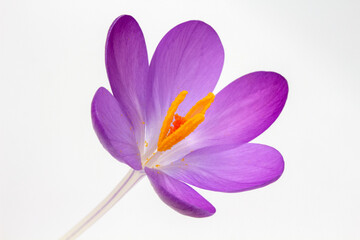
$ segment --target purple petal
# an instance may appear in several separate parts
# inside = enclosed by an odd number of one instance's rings
[[[119,105],[118,101],[113,97],[109,91],[102,87],[96,92],[92,102],[92,106],[91,110],[93,126],[96,133],[100,141],[106,150],[116,159],[127,164],[134,169],[139,170],[142,168],[139,150],[137,146],[133,129],[124,112]]]
[[[144,36],[136,20],[130,16],[124,15],[119,17],[114,21],[109,30],[106,43],[106,51],[105,53],[106,67],[112,91],[115,97],[119,102],[121,109],[123,109],[135,129],[136,133],[142,131],[144,127],[143,120],[144,122],[145,107],[146,83],[148,71],[148,59]],[[140,140],[141,136],[137,136],[139,142]]]
[[[209,202],[193,189],[187,185],[165,174],[157,169],[149,168],[145,168],[145,171],[152,185],[159,196],[164,202],[172,208],[180,213],[188,216],[197,217],[206,217],[210,216],[214,214],[216,210]]]
[[[237,145],[249,142],[263,132],[274,122],[281,112],[286,102],[288,91],[288,87],[286,79],[279,74],[272,72],[255,72],[246,75],[234,81],[216,95],[215,100],[207,112],[205,121],[198,127],[191,137],[202,142],[203,146],[232,144]]]
[[[199,21],[188,21],[175,27],[166,34],[159,44],[150,63],[148,88],[153,89],[146,98],[153,105],[147,109],[152,111],[147,114],[148,121],[153,122],[160,121],[162,122],[171,103],[180,92],[184,90],[189,92],[184,102],[179,106],[178,111],[179,115],[184,115],[197,101],[204,97],[210,92],[212,92],[219,78],[222,69],[224,58],[224,51],[220,40],[216,32],[210,26],[203,22]]]
[[[221,147],[209,147],[195,151],[189,154],[182,159],[161,168],[165,173],[174,178],[200,188],[216,191],[227,192],[237,192],[249,190],[265,186],[277,180],[282,174],[284,167],[284,162],[280,153],[275,149],[265,145],[248,143],[232,149],[222,150]]]

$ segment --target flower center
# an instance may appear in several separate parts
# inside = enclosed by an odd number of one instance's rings
[[[190,133],[194,131],[205,119],[205,113],[210,106],[214,100],[215,96],[213,93],[209,93],[207,96],[200,100],[191,108],[187,114],[183,117],[175,113],[178,107],[185,98],[187,91],[182,91],[175,99],[168,110],[161,129],[158,142],[158,151],[165,151],[170,149],[176,144],[187,137]]]

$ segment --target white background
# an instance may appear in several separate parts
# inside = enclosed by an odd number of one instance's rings
[[[360,86],[359,78],[360,56],[360,1],[183,1],[76,1],[72,0],[52,1],[0,0],[0,221],[0,240],[25,239],[57,239],[93,208],[112,189],[128,170],[127,166],[116,161],[103,149],[92,128],[90,116],[90,105],[94,92],[101,86],[109,87],[104,64],[104,47],[107,31],[113,20],[121,14],[133,15],[143,29],[150,57],[164,33],[179,23],[193,19],[203,20],[212,26],[219,34],[225,49],[225,64],[216,92],[238,77],[253,71],[268,70],[279,72],[288,79],[290,89],[288,101],[283,112],[274,125],[254,142],[264,143],[275,147],[284,155],[286,166],[283,176],[275,183],[267,187],[249,192],[230,194],[200,191],[218,210],[211,218],[197,219],[182,216],[163,204],[153,190],[146,178],[137,185],[106,215],[78,239],[299,239],[360,239],[360,168],[359,160]]]

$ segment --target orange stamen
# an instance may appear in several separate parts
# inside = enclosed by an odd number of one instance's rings
[[[211,104],[214,100],[215,96],[213,93],[209,93],[206,97],[197,102],[190,110],[185,117],[183,117],[175,113],[177,109],[180,104],[184,99],[187,93],[186,91],[182,91],[175,99],[171,105],[164,120],[159,137],[158,144],[158,151],[165,151],[170,149],[176,144],[187,137],[192,132],[205,120],[205,113]]]

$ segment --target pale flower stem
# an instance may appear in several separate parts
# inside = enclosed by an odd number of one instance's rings
[[[135,170],[130,170],[127,174],[121,181],[107,197],[94,209],[76,225],[67,233],[59,240],[68,240],[76,238],[93,224],[100,218],[120,200],[145,174]]]

